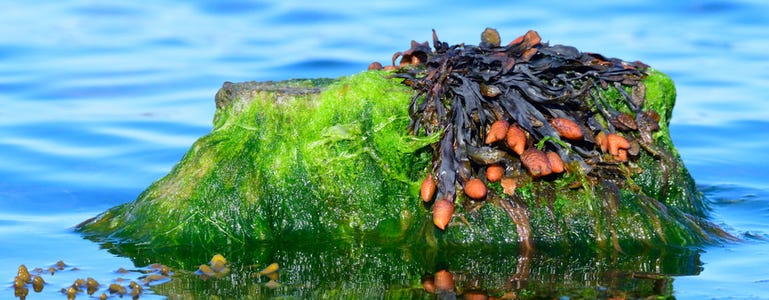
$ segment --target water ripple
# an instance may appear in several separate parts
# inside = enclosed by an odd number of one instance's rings
[[[256,1],[228,0],[221,1],[195,1],[202,13],[207,14],[214,14],[235,15],[248,14],[265,10],[269,8],[269,4]]]

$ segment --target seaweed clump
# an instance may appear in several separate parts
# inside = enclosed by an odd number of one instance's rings
[[[644,110],[645,88],[642,82],[647,75],[648,66],[638,61],[630,62],[593,53],[581,52],[574,47],[544,43],[537,32],[532,30],[503,46],[498,31],[488,28],[482,33],[480,45],[450,45],[439,40],[433,29],[433,45],[412,41],[410,50],[394,53],[391,66],[383,67],[394,71],[393,75],[416,91],[409,106],[410,122],[407,129],[414,135],[440,135],[439,141],[431,145],[433,154],[430,170],[422,185],[421,197],[426,202],[433,201],[433,219],[436,226],[443,230],[451,219],[458,194],[462,193],[475,202],[491,197],[514,197],[515,187],[529,181],[557,179],[565,173],[576,174],[573,189],[582,185],[609,182],[626,189],[635,161],[644,150],[654,157],[670,157],[655,146],[652,135],[659,127],[660,116],[653,110]],[[502,192],[487,189],[486,183],[500,181]],[[604,95],[608,89],[616,90],[621,99],[608,99]],[[380,68],[381,64],[375,63],[369,68]],[[624,108],[617,111],[617,101]],[[509,213],[515,219],[516,213]]]

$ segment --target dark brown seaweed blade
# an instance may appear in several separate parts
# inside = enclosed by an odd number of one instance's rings
[[[517,164],[521,163],[516,154],[501,143],[485,146],[485,136],[490,125],[499,119],[517,125],[528,133],[527,148],[538,146],[540,150],[556,152],[564,162],[576,163],[589,176],[624,179],[625,175],[615,159],[604,156],[593,136],[599,132],[614,133],[617,127],[641,141],[641,148],[650,151],[654,149],[651,134],[659,126],[649,115],[640,111],[643,104],[643,87],[637,86],[645,76],[646,65],[639,62],[627,62],[614,58],[607,58],[599,54],[581,52],[573,46],[543,44],[536,31],[530,31],[505,46],[500,46],[497,30],[486,28],[479,46],[461,44],[453,45],[440,41],[433,29],[433,48],[414,42],[408,50],[397,54],[393,58],[418,55],[413,66],[398,69],[393,76],[405,79],[404,83],[417,91],[408,109],[411,119],[409,130],[414,134],[443,133],[439,145],[433,147],[433,169],[439,182],[439,198],[451,199],[459,193],[454,190],[469,178],[481,178],[487,164],[502,163],[519,172],[513,176],[527,176]],[[585,136],[575,140],[562,139],[548,121],[556,118],[574,120]],[[608,88],[614,88],[635,117],[616,111],[601,94]],[[533,179],[547,180],[555,175]]]

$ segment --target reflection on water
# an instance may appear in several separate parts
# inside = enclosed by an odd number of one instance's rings
[[[762,155],[769,147],[768,81],[769,6],[759,1],[630,1],[477,4],[470,2],[336,2],[176,1],[116,3],[100,1],[70,0],[29,5],[25,2],[7,2],[0,18],[0,153],[0,240],[0,283],[0,299],[10,296],[18,265],[43,268],[62,260],[81,270],[44,277],[47,284],[42,294],[30,293],[30,299],[66,297],[59,292],[79,277],[93,277],[101,283],[116,281],[118,268],[133,270],[129,278],[138,279],[145,267],[160,261],[178,270],[172,281],[145,288],[142,299],[209,294],[320,297],[383,295],[429,297],[430,281],[436,292],[468,296],[476,292],[498,297],[514,294],[520,299],[535,292],[552,297],[556,287],[592,297],[619,296],[624,291],[639,291],[627,297],[673,293],[679,299],[722,298],[769,298],[769,179],[765,171],[769,163]],[[475,41],[485,26],[497,27],[505,40],[535,28],[546,40],[629,60],[639,59],[671,75],[677,85],[678,101],[670,131],[681,155],[714,208],[713,219],[744,242],[696,249],[669,249],[659,253],[588,254],[575,250],[560,254],[533,253],[526,255],[502,249],[459,249],[446,253],[426,253],[423,249],[370,247],[365,245],[330,247],[255,246],[250,250],[117,248],[84,240],[68,228],[107,208],[133,199],[150,183],[168,172],[195,139],[209,132],[214,109],[213,96],[223,81],[274,80],[301,77],[338,77],[363,70],[370,61],[385,61],[412,39],[429,40],[432,27],[448,42]],[[223,253],[233,266],[229,277],[202,281],[192,273],[215,253]],[[280,264],[279,287],[267,287],[268,277],[251,275],[273,261]]]
[[[458,248],[438,251],[424,248],[367,246],[362,244],[330,243],[322,245],[283,244],[279,245],[251,245],[243,248],[217,247],[226,258],[226,271],[216,271],[217,258],[209,259],[213,252],[187,248],[149,249],[127,245],[116,247],[105,244],[109,251],[133,258],[137,265],[147,265],[156,260],[167,262],[177,274],[168,282],[152,287],[156,294],[185,298],[201,294],[217,295],[227,298],[241,298],[254,295],[308,298],[376,298],[382,296],[400,298],[425,298],[435,293],[444,296],[487,296],[511,298],[577,296],[585,298],[603,298],[626,295],[637,297],[657,295],[668,296],[673,293],[673,276],[698,274],[701,269],[698,250],[672,248],[641,253],[596,253],[589,249],[561,249],[557,251],[521,253],[516,250],[491,248]],[[280,270],[272,276],[264,270],[270,266]],[[224,263],[220,263],[220,270],[224,270]]]

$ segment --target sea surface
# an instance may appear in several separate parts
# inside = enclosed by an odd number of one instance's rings
[[[434,28],[443,42],[477,44],[484,27],[496,28],[506,42],[534,28],[544,40],[631,61],[639,60],[670,75],[676,84],[678,97],[671,125],[672,136],[682,158],[712,207],[712,220],[743,241],[699,248],[699,272],[673,277],[673,295],[678,299],[769,299],[769,93],[769,1],[743,1],[499,1],[479,4],[474,1],[214,1],[90,1],[86,0],[34,1],[4,1],[0,13],[0,299],[13,298],[12,282],[20,264],[46,270],[60,260],[69,266],[50,277],[43,293],[30,292],[28,299],[66,299],[60,291],[80,276],[113,278],[120,267],[130,271],[122,277],[138,278],[145,266],[135,265],[131,258],[115,254],[73,232],[72,227],[110,207],[135,199],[150,184],[166,174],[197,138],[211,131],[215,94],[223,82],[345,76],[364,70],[371,61],[389,62],[393,52],[407,49],[411,40],[429,41]],[[148,287],[142,299],[165,299]]]

